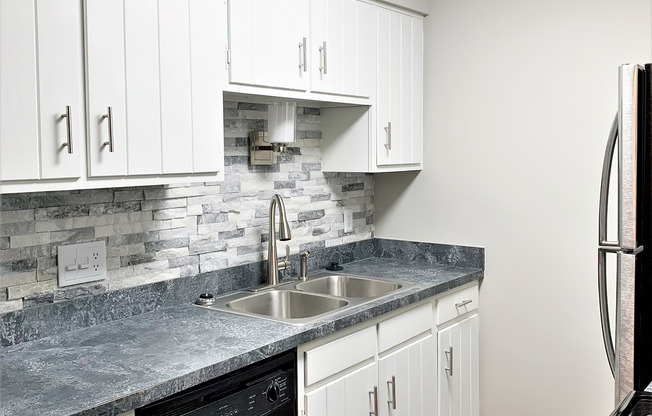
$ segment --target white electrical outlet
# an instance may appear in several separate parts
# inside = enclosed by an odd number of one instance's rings
[[[58,247],[58,278],[59,288],[76,284],[106,279],[106,245],[105,241],[96,241],[98,242],[85,243]]]
[[[351,208],[344,208],[344,233],[348,233],[353,232],[353,209]]]

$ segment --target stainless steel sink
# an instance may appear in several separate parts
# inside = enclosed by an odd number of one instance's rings
[[[381,296],[399,289],[403,286],[399,283],[371,278],[343,275],[328,275],[303,282],[296,285],[296,289],[306,292],[321,293],[339,297],[362,298],[369,298]]]
[[[253,293],[249,291],[238,291],[214,298],[214,303],[199,305],[204,308],[250,316],[297,325],[309,323],[326,317],[412,288],[416,284],[395,280],[366,277],[343,274],[335,274],[331,272],[320,272],[311,275],[307,281],[288,281],[272,287],[257,288],[261,292]]]
[[[346,300],[290,290],[271,290],[228,302],[225,306],[236,311],[267,316],[275,318],[290,319],[297,319],[308,318],[338,309],[349,304]]]

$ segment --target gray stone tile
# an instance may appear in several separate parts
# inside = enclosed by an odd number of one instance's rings
[[[248,110],[263,111],[267,111],[267,105],[265,104],[251,103],[244,102],[240,102],[237,106],[238,111],[239,110]]]
[[[144,244],[145,252],[153,252],[173,248],[189,247],[189,238],[175,238],[177,239],[164,240],[147,242]]]
[[[89,214],[96,216],[108,214],[124,213],[141,211],[141,205],[140,201],[125,201],[127,202],[106,203],[98,204],[94,204],[90,206]]]
[[[4,194],[0,199],[0,210],[5,211],[24,210],[28,208],[28,196],[21,194],[12,195],[10,194]]]
[[[32,270],[36,270],[37,266],[37,259],[32,258],[30,259],[24,259],[4,262],[0,262],[0,275],[5,274],[23,272]]]
[[[125,256],[120,257],[120,263],[122,267],[132,266],[150,262],[155,261],[155,253],[150,252],[148,253]]]
[[[35,210],[35,220],[54,219],[61,219],[66,218],[88,216],[90,213],[91,209],[90,205],[65,205],[61,206],[57,206],[48,208],[39,208]]]
[[[218,238],[219,240],[226,239],[230,239],[242,237],[246,234],[244,229],[237,229],[239,230],[227,231],[223,231],[218,233]]]
[[[321,209],[319,210],[315,210],[299,212],[298,215],[298,219],[301,221],[317,219],[321,218],[325,216],[325,210]]]
[[[351,183],[353,184],[349,184],[342,186],[342,192],[348,192],[360,190],[364,189],[364,184],[362,183]]]
[[[300,251],[306,251],[304,250],[312,251],[325,248],[325,242],[323,241],[316,241],[318,242],[313,242],[301,244],[300,247]]]
[[[112,236],[109,236],[107,246],[115,246],[128,245],[140,243],[144,243],[151,240],[148,239],[148,233],[136,233],[132,234],[128,234]]]
[[[95,227],[87,227],[78,229],[50,232],[50,241],[53,243],[70,244],[74,244],[91,241],[95,239]]]
[[[8,237],[14,235],[20,235],[31,234],[36,233],[35,228],[36,221],[31,221],[27,222],[8,223],[0,224],[0,237]]]
[[[10,248],[10,241],[9,237],[0,237],[0,250],[5,250]]]
[[[198,224],[220,223],[228,221],[228,212],[220,212],[218,213],[209,213],[202,215],[198,216],[197,219]]]
[[[319,194],[311,195],[310,197],[310,201],[311,203],[325,201],[329,201],[331,198],[331,194],[329,193],[322,193],[324,194]]]
[[[289,181],[274,181],[274,189],[287,189],[296,188],[296,181],[292,180],[293,181],[287,180]]]
[[[313,171],[321,171],[321,163],[302,163],[302,171],[308,172]]]

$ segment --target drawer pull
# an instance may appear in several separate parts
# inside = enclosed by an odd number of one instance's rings
[[[392,377],[391,381],[387,381],[388,388],[391,383],[391,386],[392,400],[387,400],[388,404],[392,404],[392,409],[396,410],[397,406],[396,401],[396,387],[395,376],[392,376]]]
[[[448,351],[444,351],[447,359],[449,363],[449,367],[446,367],[445,370],[450,376],[453,376],[453,347],[449,347]]]
[[[455,304],[456,308],[460,308],[469,304],[472,303],[472,299],[468,299],[461,302]]]

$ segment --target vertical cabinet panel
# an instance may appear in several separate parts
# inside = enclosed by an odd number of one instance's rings
[[[38,64],[40,128],[41,178],[78,178],[81,173],[81,158],[83,150],[79,143],[84,134],[83,125],[83,76],[82,51],[81,4],[76,0],[63,0],[55,2],[41,0],[36,3],[37,36],[38,48]],[[73,149],[72,155],[63,144],[67,142],[69,126]],[[70,105],[70,126],[67,119],[62,116]]]
[[[0,180],[38,179],[40,175],[39,152],[39,130],[37,76],[35,2],[29,1],[0,0],[0,89],[1,93],[0,98]]]
[[[118,176],[127,174],[127,143],[125,89],[124,12],[122,1],[87,0],[85,4],[86,16],[86,39],[88,123],[88,148],[90,167],[89,172],[90,176]]]
[[[310,35],[311,43],[309,56],[310,58],[310,76],[311,82],[310,87],[312,91],[321,92],[329,92],[328,80],[331,78],[324,74],[322,69],[320,69],[323,65],[323,53],[320,49],[324,41],[328,41],[328,35],[329,31],[328,24],[328,20],[329,3],[333,0],[310,0]]]
[[[341,95],[369,97],[372,91],[369,79],[375,79],[375,7],[353,0],[310,0],[310,57],[311,91]]]
[[[356,71],[357,77],[357,95],[361,97],[370,97],[375,95],[377,71],[376,67],[377,63],[377,42],[376,33],[378,33],[377,24],[378,24],[376,7],[366,3],[356,1],[357,17],[356,38],[357,42],[356,53],[357,67]]]
[[[392,13],[388,10],[382,8],[378,8],[377,13],[377,78],[376,114],[377,126],[376,149],[377,165],[389,164],[389,154],[386,148],[389,145],[391,120],[390,115],[391,70],[390,40],[392,35],[390,31],[390,20]]]
[[[250,26],[252,18],[252,9],[254,0],[229,0],[228,5],[228,23],[229,37],[228,41],[230,52],[229,75],[230,82],[238,84],[253,84],[253,32]]]
[[[212,0],[190,0],[190,27],[192,82],[192,106],[193,172],[214,172],[223,170],[223,140],[219,139],[223,136],[224,127],[223,120],[223,109],[222,86],[225,80],[224,76],[222,55],[223,47],[226,41],[223,29],[227,23],[224,14],[220,14],[219,3]]]
[[[62,0],[57,2],[28,0],[22,1],[1,0],[0,13],[2,39],[0,41],[0,84],[2,99],[0,106],[0,180],[25,180],[63,178],[77,178],[81,176],[81,167],[83,127],[83,83],[81,5],[77,0]]]
[[[369,415],[369,411],[374,411],[372,396],[368,393],[373,392],[377,377],[377,365],[373,363],[359,369],[310,392],[305,395],[305,412],[306,416],[346,416]]]
[[[426,337],[404,347],[380,359],[379,364],[379,414],[383,416],[423,416],[433,414],[436,408],[436,387],[435,383],[436,365],[436,352],[435,339],[431,334]]]
[[[161,93],[161,132],[163,173],[173,173],[192,172],[192,146],[188,146],[192,133],[192,112],[190,50],[189,12],[188,3],[175,0],[159,0],[159,26],[164,29],[159,32]]]
[[[127,109],[126,107],[127,129],[128,173],[133,175],[144,174],[161,174],[161,130],[160,107],[159,47],[158,0],[125,1],[125,65]]]
[[[439,387],[439,416],[479,416],[479,410],[479,352],[478,315],[476,314],[439,332],[439,375],[438,379]]]

